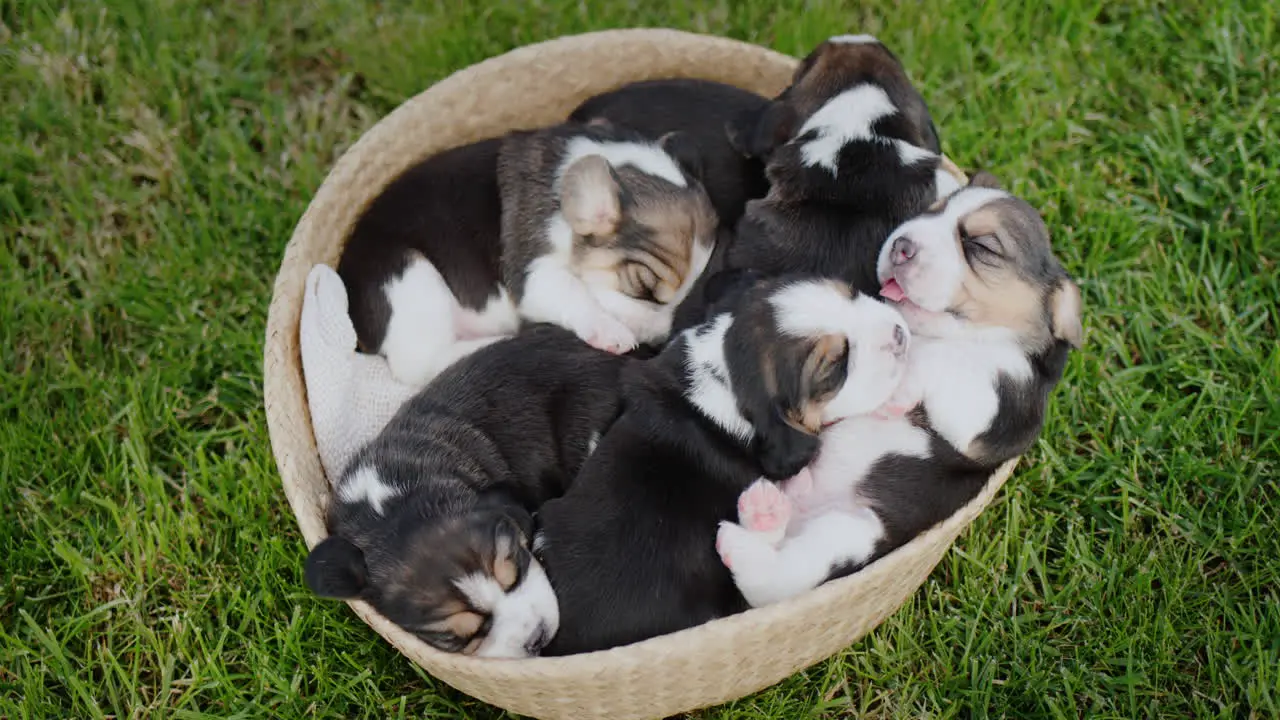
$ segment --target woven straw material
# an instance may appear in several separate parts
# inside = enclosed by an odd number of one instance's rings
[[[763,48],[731,40],[667,30],[637,29],[587,33],[524,47],[457,72],[402,105],[372,128],[339,159],[302,217],[288,245],[275,285],[266,330],[264,396],[271,442],[287,496],[309,548],[325,537],[324,509],[329,488],[319,460],[309,417],[299,353],[299,319],[307,273],[317,263],[335,264],[348,231],[363,208],[391,180],[415,162],[439,151],[516,129],[532,128],[558,122],[587,97],[642,79],[689,77],[720,81],[773,97],[788,84],[797,60]],[[356,613],[387,641],[434,676],[465,693],[520,714],[541,718],[656,718],[732,700],[764,688],[851,645],[897,609],[920,586],[960,532],[984,508],[1011,472],[1015,459],[997,471],[980,496],[948,520],[863,571],[792,600],[629,646],[586,655],[513,661],[487,660],[437,652],[387,621],[362,602],[349,603]]]

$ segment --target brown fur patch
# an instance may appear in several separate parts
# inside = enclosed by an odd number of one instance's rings
[[[425,628],[430,632],[449,632],[463,639],[473,636],[483,625],[485,618],[476,612],[466,609],[454,612],[442,620],[432,623]]]
[[[820,337],[814,344],[801,369],[806,397],[799,406],[788,411],[788,420],[796,428],[814,434],[820,432],[822,425],[822,413],[826,405],[838,390],[839,384],[832,384],[832,371],[847,352],[848,346],[846,338],[840,335],[831,334]]]
[[[1080,348],[1083,344],[1084,331],[1082,322],[1081,309],[1082,302],[1078,286],[1070,280],[1063,280],[1059,286],[1053,291],[1050,302],[1050,311],[1054,337],[1066,341],[1076,348]]]

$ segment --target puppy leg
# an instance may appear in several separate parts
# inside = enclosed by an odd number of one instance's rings
[[[459,355],[452,348],[456,339],[453,324],[456,301],[440,273],[431,263],[420,257],[411,262],[402,275],[389,281],[383,288],[392,311],[380,352],[387,360],[392,375],[397,381],[416,387],[424,386]]]
[[[553,258],[543,257],[530,264],[525,282],[524,296],[520,305],[521,314],[530,320],[553,323],[571,330],[583,340],[594,347],[618,354],[630,351],[638,345],[637,337],[625,324],[605,311],[581,280]]]
[[[844,565],[860,566],[870,559],[883,535],[883,526],[875,512],[864,507],[850,512],[832,512],[821,515],[806,523],[796,535],[789,537],[777,548],[770,546],[759,536],[731,523],[722,523],[717,539],[717,546],[731,571],[737,586],[747,601],[755,608],[794,597],[822,584],[835,568]]]

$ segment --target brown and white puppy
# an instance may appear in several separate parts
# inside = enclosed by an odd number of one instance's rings
[[[385,356],[395,379],[419,387],[458,359],[517,330],[522,321],[549,322],[565,327],[595,346],[621,353],[641,343],[666,340],[672,311],[706,263],[714,244],[715,215],[697,178],[697,152],[676,134],[655,142],[613,127],[568,125],[537,131],[526,131],[443,152],[411,168],[376,197],[357,222],[337,267],[350,295],[352,319],[362,350]]]
[[[745,597],[755,606],[780,601],[863,567],[953,514],[980,491],[996,467],[1024,452],[1038,437],[1051,391],[1061,377],[1070,349],[1082,343],[1080,292],[1053,254],[1046,226],[1031,205],[997,188],[993,177],[979,173],[968,186],[895,230],[884,244],[877,266],[883,294],[905,317],[913,333],[908,368],[892,399],[878,412],[844,420],[823,432],[821,452],[811,468],[781,486],[759,481],[739,498],[739,523],[722,523],[717,547]]]
[[[770,191],[765,198],[749,202],[727,255],[727,268],[753,268],[771,274],[787,272],[815,272],[843,278],[861,292],[876,293],[875,261],[881,244],[892,230],[959,186],[940,166],[940,146],[927,106],[893,52],[871,36],[837,36],[821,44],[805,58],[795,72],[792,84],[763,110],[741,116],[731,127],[733,141],[744,154],[765,159]]]
[[[487,657],[524,657],[535,655],[558,630],[558,604],[543,569],[528,549],[533,530],[532,514],[544,502],[565,492],[601,434],[618,413],[619,374],[630,359],[589,347],[564,328],[543,324],[530,326],[515,337],[489,345],[449,367],[401,408],[378,437],[356,454],[336,484],[328,509],[329,537],[313,548],[306,562],[305,581],[318,596],[365,600],[390,620],[438,649]]]
[[[671,328],[672,314],[706,266],[714,248],[717,219],[702,184],[698,151],[684,135],[671,132],[652,142],[634,131],[605,123],[586,125],[571,124],[512,134],[506,139],[500,156],[498,174],[503,203],[502,279],[519,314],[530,321],[550,322],[568,328],[591,345],[614,352],[626,352],[641,344],[665,343]]]
[[[680,334],[655,359],[631,365],[622,373],[623,412],[600,441],[567,493],[540,508],[534,548],[549,576],[560,604],[560,630],[544,654],[562,655],[604,649],[671,632],[745,609],[746,605],[713,549],[716,522],[731,518],[737,496],[760,475],[780,479],[792,475],[809,463],[818,448],[819,429],[844,417],[869,411],[887,400],[904,366],[909,336],[897,311],[868,296],[855,294],[843,283],[809,275],[737,283],[724,291],[706,322]]]

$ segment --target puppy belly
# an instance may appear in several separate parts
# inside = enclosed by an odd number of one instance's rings
[[[470,353],[515,331],[514,310],[505,292],[501,292],[479,311],[461,307],[436,267],[423,258],[415,258],[401,275],[387,282],[383,289],[391,311],[386,334],[379,353],[386,357],[392,376],[398,381],[414,387],[423,387],[445,368]]]

